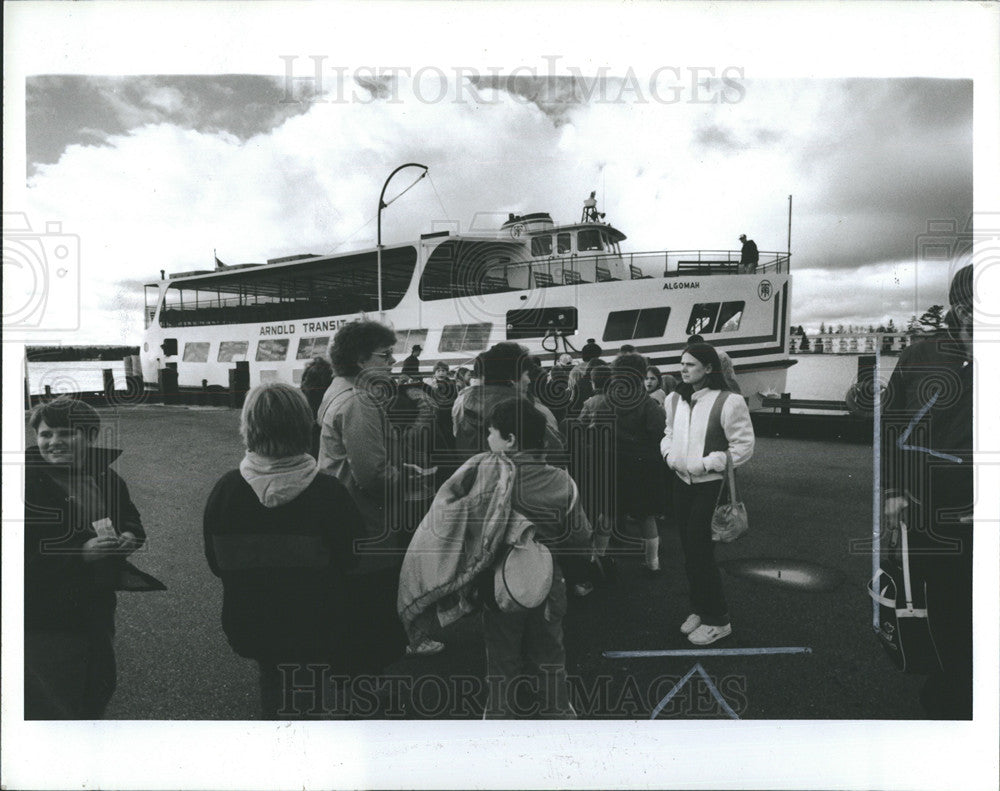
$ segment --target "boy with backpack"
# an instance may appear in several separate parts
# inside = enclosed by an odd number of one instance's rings
[[[591,527],[580,503],[576,484],[566,471],[547,464],[543,461],[546,418],[525,398],[511,398],[500,402],[492,409],[488,421],[488,441],[491,452],[504,455],[513,462],[515,470],[511,494],[511,509],[534,525],[536,538],[553,552],[552,585],[544,602],[537,607],[510,612],[502,611],[492,596],[486,596],[483,611],[484,638],[486,643],[488,696],[485,718],[506,718],[536,714],[544,717],[575,718],[576,714],[569,700],[566,676],[562,623],[566,608],[566,584],[560,564],[586,563],[591,550]],[[517,701],[517,691],[526,668],[535,675],[540,707],[522,710]],[[494,585],[494,573],[488,573],[486,583]]]

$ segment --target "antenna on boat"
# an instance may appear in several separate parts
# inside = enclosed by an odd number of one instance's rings
[[[392,171],[384,183],[380,194],[378,207],[377,240],[377,252],[378,310],[381,318],[383,318],[382,263],[381,258],[382,249],[381,226],[381,215],[382,209],[386,208],[393,202],[407,192],[428,173],[429,168],[419,163],[410,162],[400,166]],[[383,200],[389,183],[395,174],[408,167],[416,167],[424,169],[421,175],[410,185],[387,203]]]

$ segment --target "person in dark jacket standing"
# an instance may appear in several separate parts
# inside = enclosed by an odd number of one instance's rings
[[[650,572],[659,573],[659,536],[654,516],[662,511],[660,494],[665,474],[658,452],[665,420],[664,407],[648,395],[644,381],[646,366],[645,359],[636,353],[627,353],[615,358],[600,392],[587,401],[581,413],[580,422],[596,430],[603,428],[610,431],[612,441],[606,449],[608,457],[604,463],[596,465],[597,470],[604,469],[609,474],[600,477],[614,482],[613,501],[606,504],[605,518],[610,522],[609,527],[595,537],[595,555],[603,556],[615,527],[622,531],[627,513],[641,524],[644,549],[644,566]]]
[[[742,244],[739,269],[739,273],[747,273],[751,274],[755,273],[759,260],[759,252],[756,244],[752,239],[748,239],[746,235],[742,234],[739,238]]]
[[[421,378],[419,367],[419,356],[422,351],[422,346],[416,343],[412,348],[411,353],[408,357],[404,359],[401,369],[401,373],[405,376],[418,380]]]
[[[363,535],[363,518],[346,489],[334,476],[320,472],[315,459],[308,454],[313,417],[303,393],[287,383],[270,383],[256,387],[246,396],[239,429],[247,451],[238,469],[225,473],[211,492],[204,513],[205,551],[210,570],[223,581],[222,627],[231,646],[238,655],[258,661],[262,718],[298,718],[307,712],[294,701],[293,682],[321,685],[321,680],[307,678],[317,664],[335,673],[353,673],[353,648],[364,633],[364,623],[347,608],[347,571],[355,565],[352,542]]]
[[[928,618],[942,668],[928,677],[919,697],[927,715],[934,719],[972,719],[972,673],[973,625],[972,573],[974,481],[973,450],[973,268],[971,264],[961,268],[953,278],[949,295],[951,309],[946,317],[947,328],[903,350],[890,379],[882,415],[883,449],[883,530],[894,530],[902,520],[908,527],[913,573],[926,584]]]
[[[116,667],[113,643],[117,579],[125,557],[143,545],[145,533],[124,481],[108,467],[122,452],[95,446],[101,422],[96,410],[81,401],[64,396],[36,407],[29,421],[38,443],[26,450],[24,551],[25,555],[24,604],[25,651],[24,719],[97,719],[102,717],[116,686]]]

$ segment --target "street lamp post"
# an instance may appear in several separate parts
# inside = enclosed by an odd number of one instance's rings
[[[378,292],[378,310],[381,318],[383,318],[382,261],[381,214],[383,209],[387,207],[419,182],[428,173],[428,166],[411,162],[397,167],[388,177],[383,185],[380,195],[378,209],[377,234],[377,270]],[[396,173],[408,167],[417,167],[422,169],[423,171],[416,181],[387,203],[383,199],[389,183]]]

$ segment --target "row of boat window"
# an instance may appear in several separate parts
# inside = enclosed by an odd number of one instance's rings
[[[514,340],[557,334],[573,334],[577,328],[577,309],[573,307],[513,310],[507,313],[507,339]],[[664,335],[670,314],[670,307],[617,311],[609,314],[602,337],[604,342],[660,337]],[[685,335],[736,332],[739,328],[745,305],[744,301],[697,303],[692,309],[685,331]],[[487,348],[493,324],[481,323],[444,325],[437,352],[478,352]],[[287,358],[291,340],[283,337],[258,340],[255,358],[257,362],[283,361]],[[325,354],[330,341],[330,335],[299,338],[296,353],[296,360],[306,360]],[[393,354],[398,358],[404,356],[415,344],[426,345],[427,329],[396,330],[397,340]],[[215,361],[224,363],[247,359],[250,341],[221,341]],[[183,362],[209,362],[210,342],[186,342],[183,353]]]
[[[585,229],[577,232],[577,251],[581,252],[600,251],[604,250],[617,251],[617,246],[598,229]],[[531,240],[531,253],[534,257],[553,255],[553,236],[548,234],[543,236],[533,236]],[[568,232],[555,233],[555,244],[556,254],[562,255],[573,253],[572,234]]]

